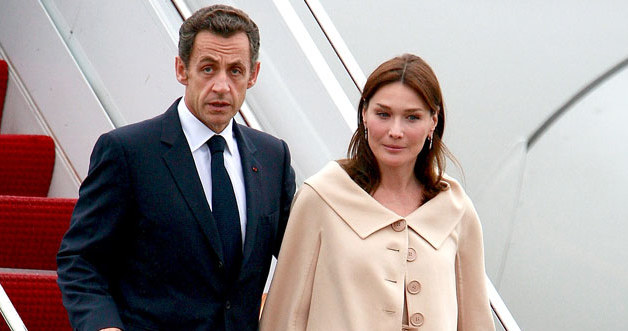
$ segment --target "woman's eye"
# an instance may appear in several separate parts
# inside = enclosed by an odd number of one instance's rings
[[[384,112],[377,112],[376,114],[378,117],[385,118],[389,117],[389,114]]]
[[[407,118],[411,121],[419,120],[420,118],[418,116],[414,115],[409,115]]]

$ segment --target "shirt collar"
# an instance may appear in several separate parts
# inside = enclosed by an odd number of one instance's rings
[[[232,154],[232,152],[236,146],[233,130],[233,121],[232,119],[222,132],[216,133],[209,128],[197,118],[190,111],[182,98],[179,102],[177,108],[183,131],[190,147],[191,152],[193,153],[207,143],[208,140],[213,136],[217,134],[222,136],[225,138],[227,151]]]

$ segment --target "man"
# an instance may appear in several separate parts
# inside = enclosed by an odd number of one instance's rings
[[[283,141],[235,123],[233,118],[244,101],[246,90],[254,85],[259,71],[259,33],[256,25],[244,12],[228,6],[214,5],[200,10],[184,22],[180,30],[179,55],[176,59],[176,77],[185,87],[185,97],[176,101],[164,114],[149,120],[114,130],[100,137],[91,156],[89,173],[82,185],[69,229],[64,237],[58,256],[58,281],[73,328],[83,330],[257,330],[260,302],[272,255],[278,253],[295,187],[288,148]]]

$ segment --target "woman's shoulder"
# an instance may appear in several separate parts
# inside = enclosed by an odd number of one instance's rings
[[[307,178],[295,194],[294,200],[321,200],[321,191],[323,192],[331,189],[333,185],[333,179],[337,177],[340,174],[336,172],[339,170],[335,168],[334,161],[330,161],[315,174]]]
[[[464,189],[458,180],[452,176],[446,173],[443,173],[440,184],[444,186],[444,190],[451,190],[457,193],[466,195]]]
[[[316,190],[327,190],[339,187],[344,187],[356,185],[347,173],[337,161],[330,161],[316,173],[303,182]]]
[[[356,184],[337,161],[329,161],[322,169],[312,176],[305,180],[304,184],[300,190],[309,195],[313,193],[317,194],[320,198],[330,205],[337,206],[343,204],[349,204],[371,199],[370,195],[363,190],[360,186]]]
[[[446,173],[444,173],[442,177],[441,182],[444,188],[441,194],[446,193],[455,203],[462,204],[466,207],[474,208],[472,202],[470,198],[467,194],[462,185],[457,179],[451,176]]]
[[[474,205],[470,197],[468,196],[460,182],[454,178],[444,173],[442,181],[448,188],[440,193],[446,196],[454,206],[459,209],[462,221],[467,224],[473,224],[474,227],[479,227],[480,220]]]

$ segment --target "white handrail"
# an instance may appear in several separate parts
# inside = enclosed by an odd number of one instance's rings
[[[27,331],[27,329],[14,307],[0,283],[0,311],[11,331]]]
[[[499,321],[506,331],[522,331],[518,325],[510,312],[495,288],[491,280],[486,276],[485,276],[490,303],[493,310]]]
[[[180,0],[171,0],[171,1],[184,20],[191,16],[193,13],[191,9],[189,7],[186,1]]]
[[[337,107],[344,120],[352,133],[357,128],[356,117],[356,111],[335,76],[318,47],[308,32],[304,24],[291,4],[289,0],[272,0],[275,6],[291,32],[307,60],[310,62],[312,70],[316,73],[321,83],[327,91],[332,101]]]
[[[304,0],[321,29],[347,71],[347,72],[359,91],[361,92],[366,82],[366,77],[346,44],[322,5],[319,0]]]

